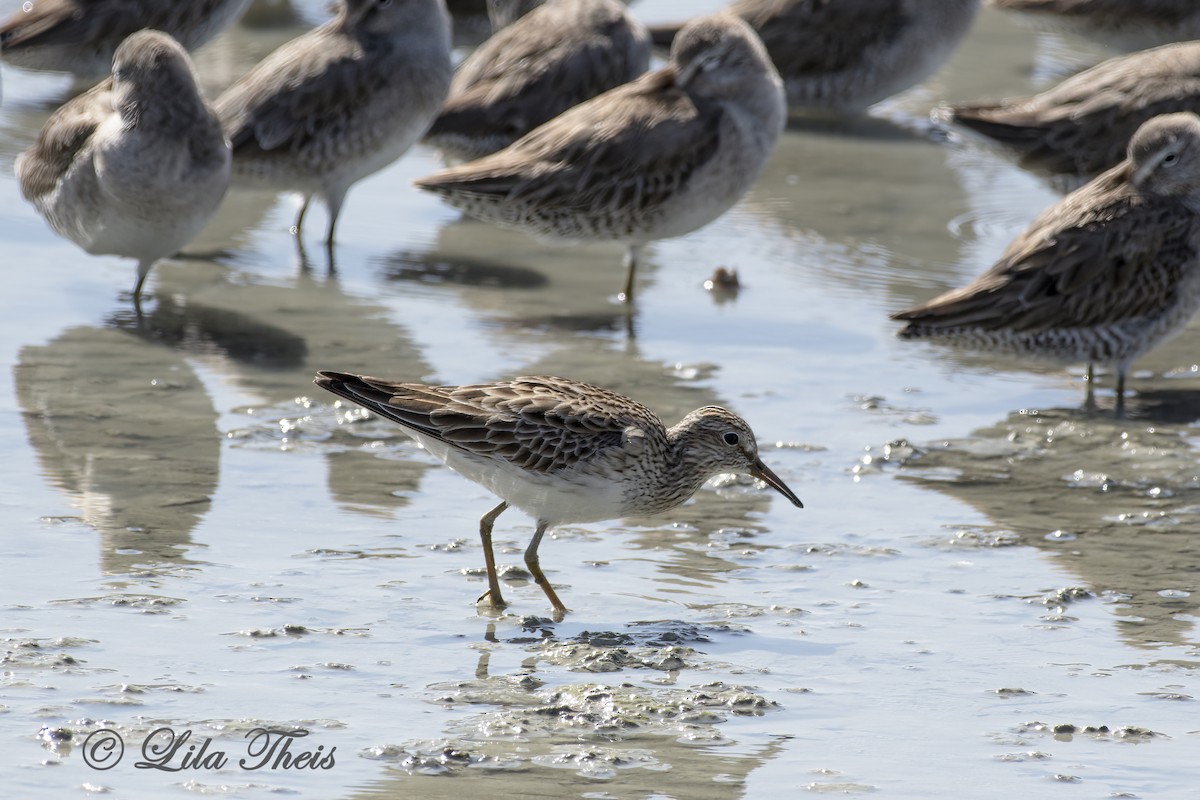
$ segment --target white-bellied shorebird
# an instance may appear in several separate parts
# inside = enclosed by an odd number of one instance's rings
[[[757,36],[744,21],[725,13],[691,21],[675,40],[668,65],[568,110],[498,152],[415,181],[418,187],[433,192],[471,216],[545,237],[578,241],[617,241],[628,246],[623,298],[632,299],[638,252],[645,243],[687,234],[719,217],[745,193],[763,168],[783,128],[786,112],[780,80]]]
[[[978,10],[979,0],[836,0],[735,0],[726,9],[748,22],[760,36],[783,81],[790,108],[855,113],[923,81],[943,64],[966,34]],[[668,45],[679,29],[678,25],[650,26],[655,44]]]
[[[469,55],[457,69],[444,106],[427,133],[427,140],[454,159],[474,159],[502,149],[526,133],[573,106],[636,78],[648,69],[650,56],[649,34],[619,0],[525,0],[523,4],[536,6],[527,13],[498,31]],[[490,0],[491,7],[504,0]]]
[[[1134,51],[1169,43],[1200,38],[1200,6],[1193,0],[988,0],[992,5],[1014,13],[1023,21],[1041,30],[1082,36],[1122,50]]]
[[[202,98],[188,53],[168,35],[155,31],[141,31],[128,37],[116,50],[111,78],[64,104],[47,120],[34,144],[16,158],[15,169],[21,191],[56,232],[92,254],[110,254],[138,259],[139,265],[133,303],[140,308],[140,295],[148,272],[158,259],[176,252],[202,230],[216,210],[230,181],[231,153],[215,115]]]
[[[234,183],[297,192],[304,198],[293,228],[299,238],[304,216],[313,195],[322,198],[330,211],[325,243],[332,248],[338,216],[348,189],[356,182],[397,160],[423,135],[444,101],[452,72],[450,57],[450,23],[443,0],[345,0],[333,20],[279,47],[220,96],[214,105],[234,150]]]
[[[934,111],[936,117],[942,117],[976,131],[1016,150],[1023,165],[1059,174],[1090,178],[1124,160],[1130,138],[1145,121],[1160,114],[1183,111],[1200,112],[1200,41],[1163,46],[1109,59],[1031,97],[1014,98],[998,103],[958,104]]]
[[[1093,363],[1114,363],[1117,372],[1116,414],[1123,417],[1125,381],[1130,362],[1182,329],[1200,306],[1200,117],[1187,112],[1158,116],[1141,126],[1130,141],[1127,159],[1043,212],[1006,250],[999,261],[968,286],[948,292],[924,304],[892,315],[908,325],[897,334],[905,339],[924,339],[988,351],[997,351],[1057,362],[1088,364],[1088,399],[1091,406]]]
[[[537,528],[524,556],[525,564],[559,615],[567,610],[539,567],[538,547],[546,531],[557,525],[663,513],[684,503],[709,479],[721,473],[743,472],[765,482],[800,508],[803,503],[760,459],[754,434],[743,419],[723,408],[712,405],[695,410],[670,429],[646,406],[617,393],[578,381],[555,377],[521,377],[495,383],[460,386],[436,386],[396,382],[330,371],[319,371],[315,384],[397,423],[424,448],[453,469],[502,498],[500,503],[481,518],[480,531],[487,571],[488,590],[484,595],[496,609],[504,607],[491,542],[494,520],[511,505],[535,517]]]
[[[14,66],[30,69],[69,72],[83,79],[92,79],[108,74],[117,48],[131,33],[148,28],[169,34],[187,50],[193,50],[208,41],[238,18],[246,10],[249,0],[55,0],[35,0],[24,5],[0,24],[0,59]]]

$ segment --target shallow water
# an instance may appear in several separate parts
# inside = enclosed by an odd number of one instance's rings
[[[149,317],[139,326],[128,302],[132,263],[87,256],[54,237],[18,196],[10,165],[69,87],[64,79],[5,70],[0,120],[0,227],[7,264],[0,343],[0,441],[6,454],[0,488],[4,670],[0,691],[0,780],[12,797],[270,797],[282,792],[303,797],[757,797],[802,791],[899,797],[1193,798],[1200,774],[1197,608],[1200,520],[1198,325],[1135,365],[1130,421],[1083,413],[1081,373],[899,343],[885,314],[975,276],[1055,193],[984,144],[930,135],[925,114],[937,101],[1021,94],[1099,55],[1083,43],[1038,36],[985,9],[963,51],[932,81],[856,123],[807,123],[787,133],[753,194],[706,230],[652,247],[631,321],[612,300],[621,279],[618,247],[555,248],[469,221],[408,185],[439,164],[423,147],[349,193],[333,273],[315,239],[325,220],[314,211],[307,259],[288,236],[293,201],[236,191],[198,242],[151,274]],[[748,481],[719,481],[669,517],[566,527],[542,545],[542,563],[573,613],[553,623],[541,592],[516,568],[533,523],[510,511],[495,530],[510,609],[502,616],[474,608],[484,584],[476,524],[495,500],[427,457],[394,427],[333,403],[309,383],[319,367],[455,383],[523,373],[566,373],[634,395],[672,420],[703,403],[728,403],[755,425],[768,462],[807,504],[802,512]],[[299,3],[290,27],[236,27],[198,56],[208,91],[219,91],[258,57],[322,16],[319,2]],[[257,727],[309,730],[290,749],[335,754],[330,768],[241,768]],[[134,767],[158,728],[191,733],[169,765],[191,752],[196,766],[172,772]],[[733,299],[709,296],[701,284],[718,265],[738,269],[744,289]],[[116,730],[127,746],[122,762],[100,771],[105,750],[83,744],[96,729]],[[633,6],[648,21],[718,6],[647,0]],[[1106,375],[1099,402],[1112,406]]]

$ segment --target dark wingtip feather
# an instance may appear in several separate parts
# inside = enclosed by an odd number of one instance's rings
[[[324,388],[329,388],[335,383],[341,383],[359,380],[359,376],[348,373],[344,373],[330,370],[318,370],[317,374],[314,380],[314,384]]]
[[[356,380],[357,376],[340,372],[324,370],[319,370],[313,382],[317,386],[343,398],[357,402],[355,397],[346,386],[347,382]]]
[[[1020,148],[1036,143],[1041,134],[1041,130],[1027,114],[1019,114],[1002,105],[993,104],[987,105],[958,105],[946,106],[942,112],[942,120],[959,125],[999,142]]]

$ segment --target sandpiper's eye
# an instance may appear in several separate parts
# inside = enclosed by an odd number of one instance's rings
[[[723,435],[723,441],[727,444],[733,446],[738,444],[740,440],[738,434],[734,432],[728,432]]]

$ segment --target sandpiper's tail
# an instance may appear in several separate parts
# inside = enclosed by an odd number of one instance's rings
[[[316,385],[416,432],[441,438],[440,433],[430,421],[429,413],[444,406],[443,399],[437,393],[436,387],[396,382],[371,377],[325,370],[320,370],[314,381]]]

